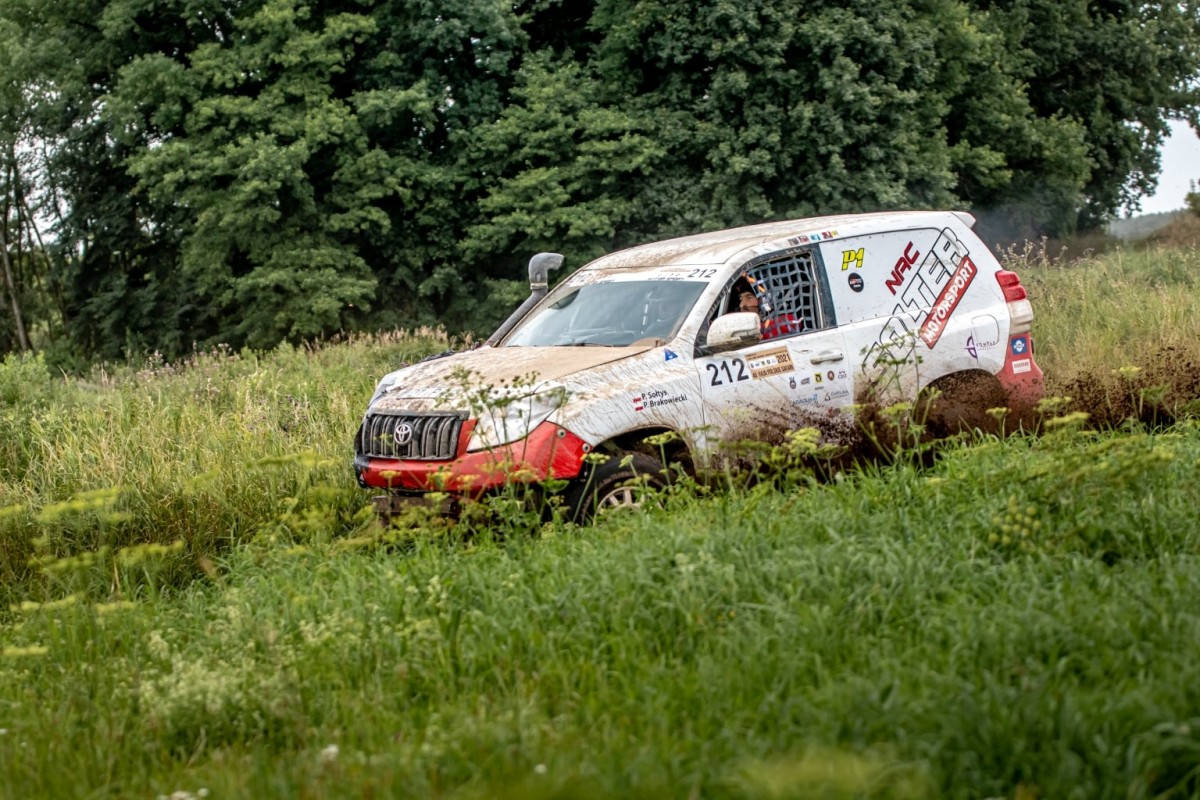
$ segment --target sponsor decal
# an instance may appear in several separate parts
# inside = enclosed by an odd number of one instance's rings
[[[1031,371],[1031,359],[1020,359],[1012,361],[1012,372],[1015,374],[1025,373]]]
[[[665,267],[651,271],[638,271],[637,280],[669,281],[685,281],[708,280],[717,275],[720,269],[712,268]],[[590,283],[603,284],[619,283],[630,278],[620,278],[604,277],[590,280],[573,280],[570,285],[585,285]]]
[[[906,255],[897,262],[889,289],[896,294],[896,304],[879,331],[877,341],[868,347],[863,357],[862,368],[867,372],[873,372],[895,362],[897,358],[912,358],[921,322],[926,318],[934,300],[951,280],[962,260],[968,256],[968,250],[951,229],[942,229],[927,253],[921,253],[922,259],[919,268],[914,263],[910,274],[905,274],[907,269],[904,265],[910,260],[916,262],[919,256],[910,248],[906,248]],[[976,319],[975,335],[990,334],[978,326],[985,321],[985,316]],[[994,336],[999,336],[999,328],[997,323]]]
[[[966,349],[969,355],[973,358],[978,358],[978,354],[973,334],[967,338]]]
[[[798,405],[812,405],[818,403],[818,396],[816,393],[809,395],[792,399],[792,403]]]
[[[669,349],[665,349],[664,353],[665,355],[664,361],[669,361],[679,357],[678,355]]]
[[[632,400],[635,412],[639,412],[648,409],[687,402],[687,394],[669,395],[665,390],[653,389],[633,397]]]
[[[1010,345],[1011,354],[1015,356],[1025,355],[1029,349],[1029,345],[1028,338],[1024,336],[1013,338]]]
[[[846,250],[842,251],[842,271],[847,271],[852,265],[857,269],[863,268],[864,252],[865,248],[860,247],[856,250]]]
[[[848,283],[851,290],[857,293],[862,291],[864,287],[864,281],[861,275],[857,273],[850,273],[848,276]]]
[[[747,364],[754,379],[789,373],[794,371],[794,365],[787,349],[783,347],[756,353],[747,359]]]
[[[786,240],[788,244],[793,246],[835,238],[838,234],[836,230],[831,230],[808,234],[802,234],[797,236],[791,237]]]
[[[905,280],[905,275],[911,268],[920,256],[920,252],[914,248],[914,243],[910,241],[906,246],[904,252],[897,261],[889,278],[885,280],[885,284],[893,295],[897,294],[897,289],[901,287]]]
[[[944,331],[945,325],[962,299],[978,271],[972,260],[965,255],[960,261],[950,279],[942,289],[919,331],[920,337],[930,349],[934,347]]]
[[[839,370],[837,375],[838,379],[846,379],[847,377],[847,372],[844,370]]]
[[[789,388],[793,390],[797,388],[797,383],[794,376],[789,379]]]
[[[814,382],[817,384],[821,384],[823,381],[823,374],[819,372],[814,375]]]
[[[848,390],[843,389],[841,390],[837,390],[826,392],[824,396],[824,401],[829,402],[846,398],[850,394]]]
[[[806,376],[800,380],[801,385],[808,385],[812,382],[811,381],[810,377]]]
[[[984,314],[972,318],[972,325],[974,332],[974,345],[978,351],[988,350],[998,345],[1000,340],[1000,326],[996,318],[989,314]]]
[[[831,381],[835,380],[836,375],[834,371],[831,370],[826,373],[827,380]]]

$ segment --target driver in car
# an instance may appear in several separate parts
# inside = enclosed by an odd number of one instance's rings
[[[738,297],[738,310],[742,312],[755,312],[762,318],[761,327],[762,339],[767,340],[782,335],[787,335],[799,332],[803,326],[802,321],[789,311],[776,315],[771,314],[771,307],[769,303],[760,301],[759,297],[752,288],[751,278],[745,280],[739,279],[735,284],[734,290]]]

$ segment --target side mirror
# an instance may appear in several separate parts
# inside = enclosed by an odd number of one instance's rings
[[[548,289],[548,274],[562,265],[565,256],[555,253],[539,253],[531,258],[528,267],[530,286],[532,291],[544,291]]]
[[[757,343],[762,340],[760,320],[758,314],[751,312],[734,312],[717,317],[710,325],[705,344],[709,352],[721,352]]]

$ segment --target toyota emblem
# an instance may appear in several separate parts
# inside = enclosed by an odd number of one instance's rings
[[[394,441],[397,446],[406,446],[412,441],[414,432],[413,426],[408,422],[398,424],[394,432]]]

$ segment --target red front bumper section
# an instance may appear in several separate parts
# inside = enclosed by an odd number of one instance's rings
[[[551,478],[566,479],[577,477],[581,469],[584,456],[590,449],[582,439],[563,428],[550,422],[543,422],[523,440],[489,450],[467,453],[466,449],[475,423],[471,419],[462,426],[457,447],[458,457],[448,461],[432,461],[371,458],[355,463],[360,482],[366,486],[391,490],[415,492],[442,491],[458,494],[476,494],[513,482],[535,482]]]

